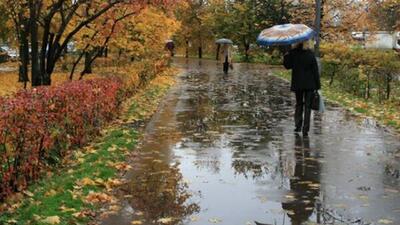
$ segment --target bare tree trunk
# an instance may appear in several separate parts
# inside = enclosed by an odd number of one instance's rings
[[[222,44],[217,44],[216,58],[216,60],[219,60],[219,56],[221,45]]]
[[[367,74],[367,78],[366,93],[366,99],[369,99],[370,97],[370,78],[369,74]]]
[[[389,100],[390,99],[391,91],[391,86],[392,76],[391,74],[387,74],[386,77],[386,100]]]
[[[199,46],[198,49],[198,55],[199,59],[202,59],[202,46]]]
[[[91,74],[92,72],[92,67],[91,63],[92,55],[94,54],[93,51],[88,51],[90,52],[85,52],[84,57],[85,57],[84,60],[84,69],[81,73],[81,77],[82,75],[83,74]]]
[[[29,29],[28,31],[29,26],[24,22],[22,22],[22,26],[21,27],[19,31],[18,29],[19,36],[18,34],[20,46],[19,47],[20,62],[19,69],[19,82],[24,82],[24,86],[25,90],[27,86],[27,82],[29,82],[28,70],[29,60],[29,44],[28,35]]]
[[[246,42],[248,41],[244,41],[245,53],[245,58],[246,62],[249,62],[249,54],[250,44]]]
[[[74,63],[70,73],[69,80],[72,81],[73,79],[73,77],[76,67],[79,63],[83,57],[85,53],[86,52],[82,52],[79,56],[78,58]]]
[[[189,58],[189,41],[190,40],[186,39],[186,47],[185,54],[185,58]]]
[[[37,12],[37,7],[39,7],[37,2],[30,1],[29,7],[30,11],[30,28],[31,50],[31,74],[32,86],[38,86],[42,85],[42,77],[40,73],[39,63],[38,38],[38,26],[37,21],[38,17]]]

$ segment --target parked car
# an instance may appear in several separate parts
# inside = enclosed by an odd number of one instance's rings
[[[378,32],[352,32],[351,34],[353,39],[357,40],[367,49],[392,49],[398,51],[400,51],[400,32],[376,31]]]
[[[2,63],[7,61],[11,58],[10,57],[6,51],[4,51],[1,47],[0,50],[0,63]]]
[[[12,59],[10,60],[17,59],[19,56],[18,51],[15,49],[9,47],[9,46],[3,45],[5,46],[0,46],[0,50],[1,52],[5,52],[8,56],[9,58],[7,59]]]

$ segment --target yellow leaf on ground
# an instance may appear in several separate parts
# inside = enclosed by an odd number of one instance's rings
[[[167,224],[173,222],[173,218],[169,217],[165,217],[167,218],[161,218],[157,220],[158,223]]]
[[[138,220],[134,220],[136,221],[132,221],[131,224],[134,225],[139,225],[143,224],[142,221]]]
[[[92,204],[101,202],[102,203],[111,202],[113,200],[112,196],[108,195],[104,193],[101,193],[91,192],[86,196],[85,201],[88,203],[92,203]]]
[[[7,223],[12,224],[17,224],[18,222],[18,221],[14,219],[11,219],[7,221]]]
[[[380,219],[378,222],[378,223],[383,224],[393,224],[393,221],[388,219]]]
[[[191,222],[195,222],[199,221],[200,218],[197,216],[191,216],[190,218]]]
[[[66,206],[61,206],[59,209],[63,212],[74,212],[77,210],[73,208],[64,207]]]
[[[132,167],[129,165],[125,163],[117,163],[113,165],[117,170],[122,170],[127,171],[131,169]]]
[[[208,221],[211,223],[218,224],[216,223],[220,223],[223,221],[221,219],[215,218],[210,218]]]
[[[83,186],[90,186],[88,185],[92,186],[96,185],[96,182],[89,178],[86,177],[77,182],[78,185]]]
[[[78,213],[73,213],[72,216],[76,218],[85,218],[86,216],[84,212],[76,212]]]
[[[34,195],[32,192],[28,191],[24,191],[23,193],[25,194],[29,197],[33,197]]]
[[[60,223],[60,219],[59,216],[52,216],[48,217],[44,219],[41,221],[42,223],[53,224],[58,224]]]
[[[138,216],[143,216],[144,215],[143,212],[139,211],[134,214]]]
[[[57,194],[57,192],[56,191],[52,189],[52,190],[49,191],[45,193],[45,196],[53,196]]]

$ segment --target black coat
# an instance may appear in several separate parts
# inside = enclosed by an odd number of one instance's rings
[[[310,50],[305,50],[298,48],[292,50],[286,55],[284,57],[284,65],[286,69],[292,69],[291,89],[292,91],[313,90],[317,90],[321,88],[319,72],[318,71],[318,65],[314,53]]]

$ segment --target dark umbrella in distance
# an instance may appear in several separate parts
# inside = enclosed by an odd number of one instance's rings
[[[167,49],[169,50],[172,57],[174,56],[174,53],[175,45],[173,40],[166,40],[165,43],[166,41],[166,46],[165,44],[166,49]]]
[[[214,43],[219,44],[227,44],[232,45],[233,43],[233,41],[229,39],[224,38],[216,40],[216,42]]]
[[[216,40],[216,42],[214,42],[218,45],[217,48],[216,60],[219,60],[219,53],[221,45],[225,44],[228,45],[232,45],[233,43],[233,41],[229,39],[223,38]]]

